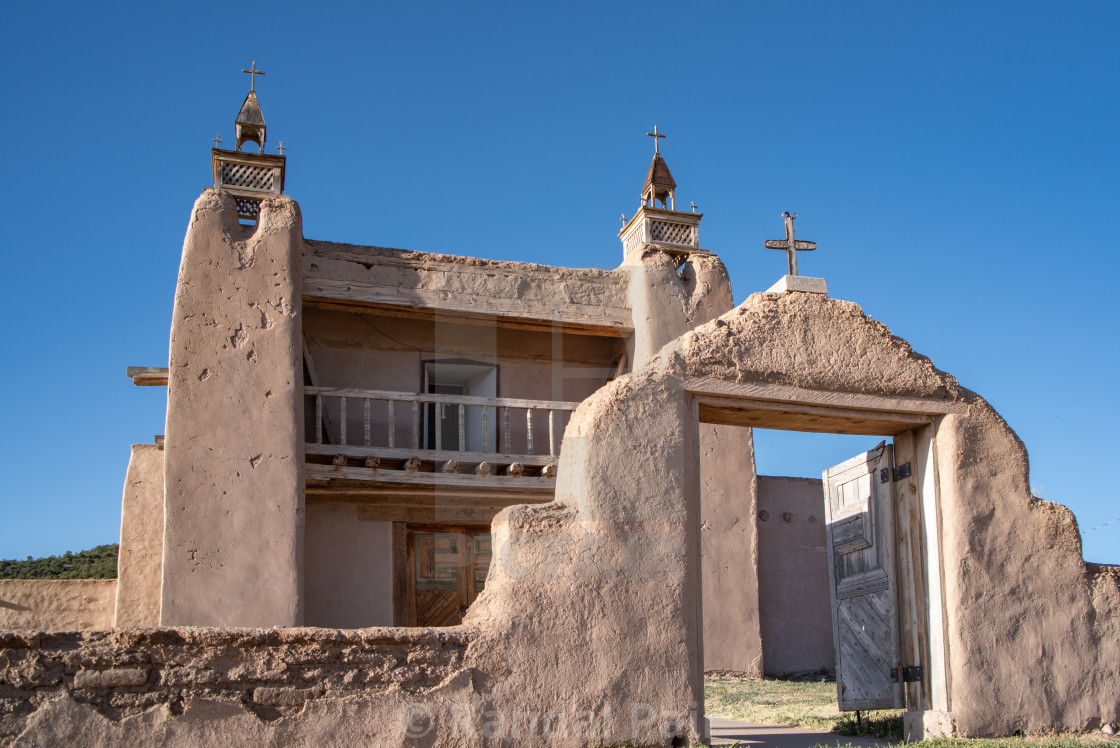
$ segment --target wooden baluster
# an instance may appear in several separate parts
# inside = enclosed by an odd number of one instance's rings
[[[555,410],[549,409],[548,414],[549,440],[549,456],[556,456],[555,441]]]
[[[369,447],[371,444],[371,433],[370,410],[370,400],[367,398],[363,398],[363,416],[364,438],[364,446]]]
[[[481,451],[484,453],[488,451],[488,406],[483,405],[481,408],[481,428],[482,432],[481,437]]]
[[[465,415],[467,406],[464,404],[458,406],[458,447],[459,451],[466,451],[465,432]]]
[[[340,396],[340,444],[344,446],[347,444],[347,396]]]
[[[532,408],[526,408],[526,418],[527,440],[527,454],[531,455],[534,454],[533,447],[532,413]]]
[[[431,406],[434,410],[434,448],[438,450],[442,449],[442,421],[445,414],[443,410],[443,404],[439,403],[432,403]]]
[[[387,401],[388,407],[388,448],[395,448],[395,401],[392,400]]]
[[[504,435],[504,454],[511,454],[511,445],[510,424],[509,407],[503,407],[504,421],[504,427],[503,431]]]
[[[419,411],[419,405],[417,400],[411,400],[412,426],[412,449],[419,449],[419,424],[420,420]]]
[[[315,408],[316,426],[315,430],[316,438],[316,444],[323,444],[323,410],[322,395],[318,394],[315,397]]]

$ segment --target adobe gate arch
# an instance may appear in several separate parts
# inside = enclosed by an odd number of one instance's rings
[[[555,503],[533,507],[511,507],[495,520],[496,560],[485,591],[468,614],[467,623],[492,630],[503,643],[508,684],[530,677],[542,693],[519,693],[528,704],[566,697],[584,710],[605,707],[616,714],[636,703],[652,705],[658,713],[687,715],[702,702],[698,458],[699,421],[846,433],[910,434],[927,536],[924,568],[930,676],[923,703],[964,735],[1009,733],[1019,729],[1079,728],[1120,718],[1120,675],[1097,666],[1120,656],[1120,597],[1114,572],[1082,561],[1076,524],[1067,508],[1029,496],[1026,449],[993,408],[850,303],[807,294],[754,294],[743,305],[670,343],[642,369],[609,384],[582,404],[567,428]],[[571,572],[586,565],[612,571],[600,584]],[[550,572],[530,579],[509,569],[525,569],[527,557]],[[663,573],[650,574],[648,544]],[[582,655],[565,663],[566,652]]]

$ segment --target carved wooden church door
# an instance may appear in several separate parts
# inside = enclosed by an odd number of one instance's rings
[[[462,616],[484,586],[491,557],[491,539],[489,527],[410,526],[406,537],[408,580],[407,622],[411,626],[429,627],[458,625],[462,620]]]
[[[823,477],[827,524],[827,541],[839,708],[844,711],[903,707],[902,689],[896,681],[899,662],[899,634],[895,572],[892,503],[893,447],[883,442],[872,450],[825,471]]]

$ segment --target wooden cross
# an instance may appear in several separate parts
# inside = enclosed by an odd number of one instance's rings
[[[782,250],[787,251],[788,263],[788,274],[792,276],[798,276],[796,251],[811,251],[817,248],[817,243],[807,241],[795,240],[793,220],[797,217],[796,213],[783,212],[786,240],[768,240],[763,243],[766,248]]]
[[[655,154],[659,153],[659,139],[663,139],[668,136],[659,133],[657,125],[655,125],[653,133],[646,133],[647,136],[654,138],[655,146]]]
[[[214,144],[215,142],[215,147],[216,147],[223,142],[220,137],[220,134],[217,134],[213,140]]]
[[[255,68],[255,60],[252,63],[251,69],[243,69],[242,72],[246,73],[251,75],[251,92],[255,91],[255,76],[259,74],[262,75],[267,74],[263,71],[260,71]]]
[[[282,154],[283,156],[283,152],[285,149],[285,145],[284,147],[283,142],[281,139],[278,144],[277,148],[281,156]]]

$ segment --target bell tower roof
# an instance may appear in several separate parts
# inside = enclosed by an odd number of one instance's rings
[[[666,162],[659,152],[655,152],[647,173],[643,187],[643,195],[647,195],[652,191],[652,197],[664,203],[671,192],[675,192],[676,183],[671,174]]]
[[[236,119],[236,124],[247,125],[265,126],[265,121],[255,91],[250,91],[243,104]]]
[[[261,200],[269,196],[283,194],[286,158],[283,154],[283,142],[281,141],[279,155],[265,153],[266,123],[255,90],[255,75],[265,75],[264,71],[256,69],[255,60],[250,68],[242,71],[251,75],[251,86],[235,120],[236,138],[236,150],[225,150],[216,147],[211,150],[214,187],[232,193],[237,203],[239,216],[244,219],[257,220],[260,210]],[[246,141],[258,144],[259,152],[243,151],[242,147]],[[221,142],[220,138],[215,138],[215,146]]]

